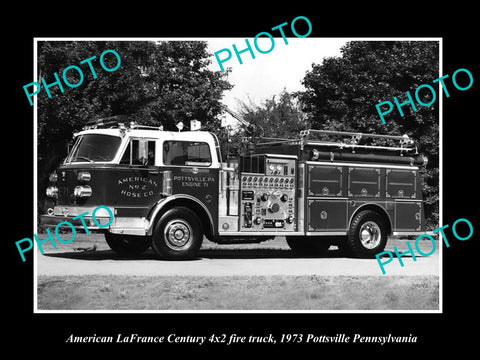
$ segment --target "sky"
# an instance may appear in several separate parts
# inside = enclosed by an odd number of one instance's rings
[[[227,79],[234,86],[232,90],[224,92],[223,103],[233,111],[239,111],[238,100],[250,104],[261,105],[265,100],[281,93],[284,88],[289,92],[303,90],[301,82],[307,71],[311,69],[313,63],[320,64],[324,57],[341,56],[340,49],[348,40],[343,38],[287,38],[288,44],[280,37],[275,39],[273,50],[265,54],[258,52],[254,46],[253,39],[248,39],[255,54],[255,60],[248,51],[240,54],[244,64],[240,64],[231,45],[235,44],[239,51],[246,48],[245,38],[221,38],[207,39],[208,45],[208,50],[211,54],[212,62],[209,67],[216,71],[221,70],[213,53],[227,47],[231,52],[233,56],[222,64],[226,69],[231,68]],[[257,44],[259,48],[265,51],[271,48],[272,44],[270,39],[266,37],[260,37]],[[227,57],[227,52],[223,52],[218,55],[222,59]]]

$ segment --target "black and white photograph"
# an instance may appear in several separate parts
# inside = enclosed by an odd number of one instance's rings
[[[37,97],[37,177],[38,225],[36,258],[37,310],[251,311],[369,311],[384,310],[441,311],[439,239],[434,230],[439,227],[439,145],[440,121],[437,97],[441,39],[334,39],[264,36],[252,40],[236,38],[212,39],[90,40],[36,39],[38,81],[25,88],[29,99]],[[383,102],[388,106],[378,111],[374,104]],[[411,88],[412,84],[425,87],[422,92]],[[62,71],[60,64],[72,64]]]
[[[13,15],[24,31],[7,31],[4,60],[7,74],[4,167],[6,250],[9,274],[4,292],[14,318],[6,342],[17,349],[25,342],[19,334],[32,334],[31,344],[55,358],[67,354],[121,354],[192,355],[281,353],[342,354],[344,350],[354,354],[441,353],[455,344],[465,349],[475,346],[475,332],[464,328],[475,315],[474,301],[478,227],[475,156],[477,140],[474,108],[478,85],[478,62],[475,58],[473,9],[451,6],[447,16],[441,4],[427,11],[400,3],[397,10],[365,5],[349,5],[261,12],[249,7],[246,14],[205,4],[178,12],[159,3],[155,10],[131,4],[116,11],[87,6],[81,15],[44,5]]]

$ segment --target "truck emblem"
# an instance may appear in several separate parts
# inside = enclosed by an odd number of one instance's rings
[[[155,180],[145,177],[132,176],[130,177],[126,177],[117,180],[118,188],[120,192],[120,195],[131,198],[148,198],[154,196],[157,190],[158,184]]]

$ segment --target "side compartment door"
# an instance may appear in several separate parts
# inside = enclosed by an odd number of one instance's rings
[[[348,203],[345,192],[345,180],[344,169],[342,166],[309,164],[307,170],[306,192],[307,197],[306,202],[307,207],[306,228],[306,233],[345,233],[348,228],[347,220],[348,212],[347,205]]]
[[[395,218],[394,231],[423,231],[422,226],[423,213],[422,202],[420,201],[407,201],[395,200]]]
[[[347,200],[327,199],[308,199],[308,206],[307,210],[308,214],[308,223],[307,232],[333,232],[338,231],[343,232],[347,230]]]
[[[163,142],[162,151],[163,166],[168,170],[172,170],[172,186],[173,194],[184,194],[189,195],[199,200],[208,210],[212,218],[215,230],[217,228],[218,220],[219,182],[219,173],[220,169],[216,167],[212,167],[214,152],[213,155],[208,143],[199,141],[177,140],[167,140]]]

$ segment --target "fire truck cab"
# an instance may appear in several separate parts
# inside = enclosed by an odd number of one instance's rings
[[[47,193],[54,201],[54,205],[42,219],[43,226],[51,226],[67,220],[76,227],[103,230],[108,244],[117,253],[139,254],[151,247],[157,256],[164,259],[182,259],[195,257],[205,236],[211,241],[222,244],[262,242],[283,235],[293,251],[305,254],[319,254],[333,244],[345,249],[352,257],[372,257],[383,250],[389,235],[417,235],[425,232],[421,186],[419,170],[425,159],[417,155],[412,139],[406,137],[308,130],[301,133],[299,139],[285,139],[259,143],[250,154],[229,159],[223,163],[217,136],[205,131],[169,132],[156,128],[116,122],[98,121],[77,134],[75,143],[63,163],[50,175]],[[84,216],[85,225],[77,217],[101,205],[108,207],[113,217],[97,212],[96,219],[99,224],[111,222],[107,228],[99,228],[89,215]],[[325,136],[341,138],[335,141],[320,139]],[[365,139],[374,140],[375,144],[362,144]]]

